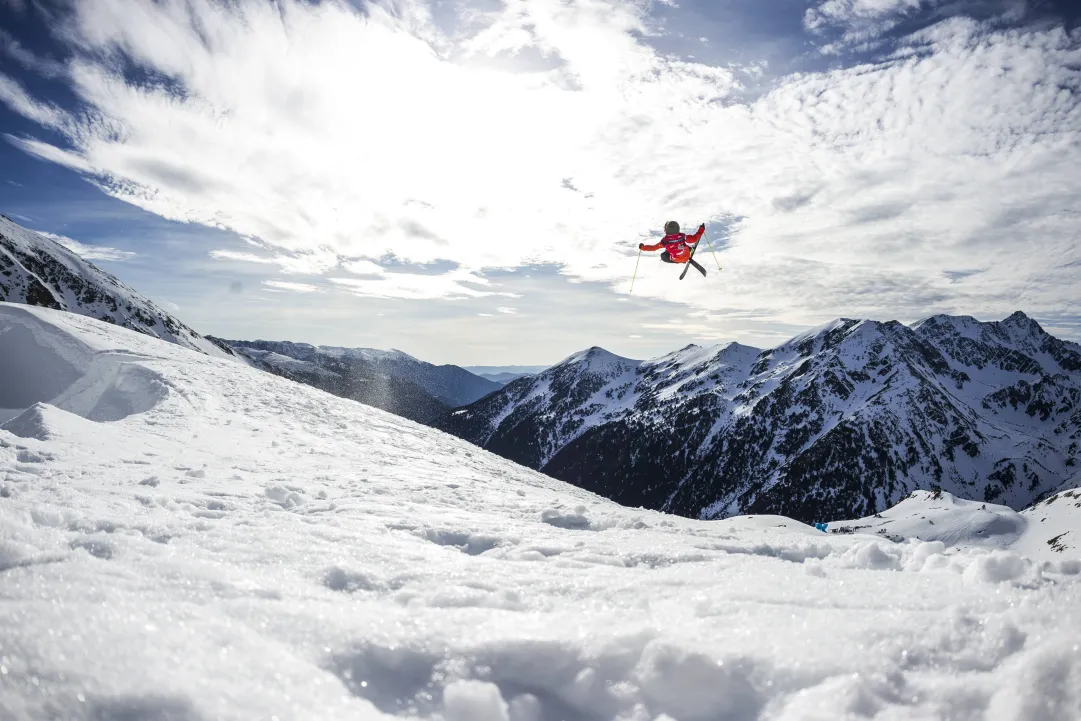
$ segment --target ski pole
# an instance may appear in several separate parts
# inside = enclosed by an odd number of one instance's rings
[[[637,270],[641,255],[642,251],[640,247],[638,256],[635,267],[634,273],[632,277],[632,281],[629,292],[633,292],[633,285],[636,278]]]
[[[704,234],[711,251],[715,258],[715,262],[717,263],[718,270],[722,270],[718,260],[714,249],[711,242],[708,238],[708,235]]]

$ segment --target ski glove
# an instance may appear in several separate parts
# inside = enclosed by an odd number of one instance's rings
[[[644,243],[639,243],[639,246],[638,246],[640,250],[643,250],[645,246]]]
[[[705,230],[705,226],[704,224],[700,224],[699,228],[699,232],[703,232]]]

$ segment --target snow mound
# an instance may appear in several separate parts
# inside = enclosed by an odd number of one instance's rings
[[[63,413],[51,405],[39,403],[32,406],[14,418],[1,425],[0,429],[22,438],[30,438],[45,441],[55,437],[59,419],[54,414]]]
[[[1081,517],[1081,489],[1063,490],[1019,513],[1005,506],[959,499],[946,492],[915,491],[905,500],[875,516],[849,521],[837,521],[824,524],[826,534],[872,534],[899,543],[910,541],[940,544],[943,548],[960,549],[982,548],[991,550],[993,555],[984,557],[968,571],[970,580],[1012,580],[1020,577],[1027,569],[1021,562],[1002,555],[1002,549],[1032,559],[1059,563],[1064,570],[1076,567],[1081,574]]]
[[[52,402],[59,407],[94,421],[118,421],[134,414],[144,413],[155,407],[169,395],[168,387],[160,374],[135,362],[117,362],[115,357],[98,358],[86,368],[83,376]]]
[[[1026,528],[1026,521],[1020,514],[1006,506],[960,499],[947,492],[914,491],[911,495],[889,509],[873,516],[852,521],[840,521],[827,524],[827,533],[873,533],[895,541],[914,539],[925,541],[940,541],[949,546],[1008,546],[1019,538]]]
[[[43,402],[87,419],[100,422],[121,420],[131,415],[149,411],[169,396],[168,387],[159,373],[144,365],[152,356],[112,348],[98,349],[69,335],[59,334],[24,307],[0,303],[0,376],[4,381],[0,386],[0,407],[9,409],[30,408],[10,422],[33,437],[47,433],[43,411],[35,405]]]

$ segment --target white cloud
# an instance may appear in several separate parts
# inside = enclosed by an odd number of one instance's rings
[[[12,35],[0,27],[0,51],[7,55],[24,67],[47,77],[56,77],[62,75],[65,71],[64,65],[50,58],[38,56],[23,45]],[[14,0],[5,0],[10,3]]]
[[[808,30],[819,31],[833,27],[838,27],[844,30],[844,41],[851,43],[871,40],[885,34],[895,27],[902,19],[919,11],[923,8],[939,4],[939,0],[826,0],[815,7],[807,9],[804,16],[804,25]]]
[[[512,293],[476,289],[471,285],[490,286],[490,281],[469,271],[456,270],[438,275],[402,273],[388,273],[378,278],[330,278],[331,282],[339,285],[359,296],[404,299],[458,299],[496,296],[517,297]]]
[[[66,236],[40,231],[34,231],[53,240],[86,260],[111,261],[124,261],[136,256],[135,252],[127,251],[105,246],[87,245]]]
[[[275,290],[288,291],[303,293],[313,293],[322,292],[323,289],[314,285],[302,283],[269,280],[263,281],[263,285]]]
[[[310,274],[322,274],[338,265],[338,259],[336,255],[320,249],[314,252],[283,254],[271,256],[262,256],[251,253],[241,252],[224,249],[214,249],[208,254],[215,259],[278,265],[283,273]]]
[[[1066,264],[1081,259],[1075,231],[1081,194],[1078,91],[1081,39],[1056,27],[1004,31],[957,19],[926,30],[884,62],[778,78],[767,95],[748,101],[730,70],[661,55],[652,48],[648,4],[610,0],[508,0],[493,11],[470,10],[456,35],[442,34],[420,4],[399,0],[391,13],[376,3],[363,15],[341,3],[180,0],[78,0],[67,34],[77,52],[68,76],[87,113],[70,115],[31,97],[9,77],[0,81],[0,99],[28,118],[66,134],[70,147],[61,148],[30,138],[8,138],[24,150],[95,177],[110,194],[166,217],[231,229],[257,240],[273,259],[231,251],[214,257],[276,264],[285,272],[324,273],[340,269],[361,277],[333,281],[359,295],[400,298],[457,298],[490,295],[483,270],[553,261],[574,279],[607,282],[624,294],[634,267],[637,243],[671,217],[690,227],[710,218],[724,252],[723,271],[677,283],[675,269],[644,255],[633,293],[713,309],[753,310],[793,324],[839,315],[949,311],[1055,310],[1077,300]],[[835,27],[857,35],[911,13],[918,0],[828,0],[805,19],[809,28]],[[454,262],[460,270],[438,276],[388,272],[372,260],[389,254],[406,263]],[[121,55],[169,82],[134,85],[121,72]],[[528,51],[544,64],[515,74],[502,62]],[[987,272],[963,277],[976,255]]]
[[[177,313],[182,309],[179,305],[162,296],[156,296],[151,298],[157,305],[171,313]]]
[[[499,313],[506,314],[517,314],[517,309],[512,307],[498,307],[497,310]]]
[[[12,110],[45,127],[58,129],[67,124],[68,118],[62,110],[50,104],[37,101],[29,96],[17,81],[0,71],[0,100],[9,106]],[[4,134],[8,140],[29,153],[39,155],[55,162],[66,155],[58,151],[55,155],[46,155],[55,148],[17,138]],[[80,162],[76,169],[89,170],[91,166]]]
[[[209,255],[214,258],[222,260],[230,260],[266,264],[275,264],[274,258],[260,256],[250,253],[245,253],[220,249],[211,250]]]
[[[360,275],[372,275],[381,276],[386,272],[383,267],[369,260],[362,259],[345,262],[342,265],[343,269],[353,274]]]

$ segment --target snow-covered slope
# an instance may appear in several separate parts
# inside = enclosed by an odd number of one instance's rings
[[[1081,582],[1081,561],[1065,553],[1040,563],[1009,551],[828,533],[776,516],[704,522],[627,508],[511,463],[445,434],[363,405],[77,315],[0,304],[1,406],[27,406],[0,433],[0,719],[308,720],[411,718],[427,721],[794,721],[808,719],[950,719],[1071,721],[1081,716]]]
[[[734,344],[710,348],[690,347],[653,361],[606,363],[595,374],[573,357],[538,375],[512,382],[505,389],[442,419],[436,426],[511,459],[629,505],[661,509],[695,517],[722,517],[742,512],[787,514],[808,522],[870,515],[902,500],[914,490],[939,487],[958,496],[1022,508],[1051,492],[1075,472],[1081,438],[1081,347],[1051,337],[1035,322],[1018,312],[1001,322],[981,323],[970,318],[937,316],[913,325],[841,319],[803,334],[767,352]],[[600,348],[585,354],[608,358]]]
[[[1020,540],[1013,545],[1014,549],[1031,557],[1046,556],[1050,554],[1058,554],[1069,557],[1081,557],[1081,486],[1059,492],[1025,510],[1022,514],[1027,522],[1027,530]]]
[[[115,278],[52,239],[21,227],[5,216],[0,215],[0,300],[69,311],[112,323],[216,357],[234,358],[235,354],[227,347],[219,345],[200,335]]]
[[[941,491],[916,491],[897,505],[873,516],[852,521],[841,521],[824,524],[827,533],[846,533],[876,534],[897,542],[912,540],[943,543],[950,547],[1008,548],[1031,558],[1050,560],[1061,557],[1080,558],[1081,554],[1078,532],[1081,528],[1081,490],[1071,489],[1059,493],[1019,513],[1006,506],[960,499]]]
[[[471,403],[500,388],[501,384],[478,376],[454,365],[436,365],[419,360],[401,351],[321,346],[283,341],[247,341],[214,339],[231,347],[234,351],[259,360],[273,372],[278,370],[295,371],[299,369],[297,365],[286,360],[303,361],[310,368],[327,370],[349,382],[349,378],[369,378],[378,377],[410,384],[448,408],[453,408]],[[407,417],[427,422],[435,417],[436,413],[420,418],[413,414]],[[325,389],[350,398],[347,393],[338,393],[332,388]],[[310,382],[302,377],[298,377],[303,382]]]

